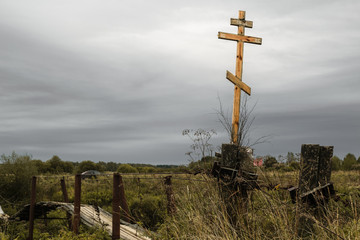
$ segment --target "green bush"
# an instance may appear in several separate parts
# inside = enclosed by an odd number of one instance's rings
[[[35,165],[31,162],[31,156],[27,155],[19,155],[14,152],[10,156],[2,155],[0,159],[2,163],[0,166],[0,195],[4,198],[11,202],[21,202],[28,199],[30,195],[30,186],[31,178],[37,174],[37,170]]]
[[[270,156],[266,156],[264,162],[264,167],[266,168],[270,168],[274,167],[275,164],[278,164],[278,162],[275,157]]]
[[[112,200],[113,196],[112,197],[112,192],[109,188],[108,190],[104,189],[105,190],[96,191],[92,191],[86,192],[83,194],[82,201],[87,204],[94,205],[102,207],[103,206],[108,206],[112,204]]]
[[[202,159],[198,161],[194,161],[189,163],[188,168],[191,173],[201,173],[210,172],[213,166],[214,162],[218,160],[218,158],[209,156],[205,156],[207,157],[203,157]]]
[[[342,163],[341,159],[336,156],[333,156],[331,159],[331,169],[334,171],[340,170],[341,168]]]
[[[144,195],[143,199],[135,199],[130,206],[131,214],[138,220],[147,228],[151,230],[155,230],[163,223],[166,216],[166,203],[165,199],[164,199],[159,196]]]
[[[157,169],[158,168],[152,167],[137,167],[138,172],[141,173],[155,173],[161,171]]]
[[[345,156],[345,157],[342,164],[342,169],[345,170],[351,170],[353,166],[353,165],[357,164],[356,158],[353,154],[349,153]]]
[[[84,172],[88,170],[94,170],[101,171],[101,166],[89,160],[84,161],[80,162],[76,169],[76,173],[79,173],[77,174]]]
[[[58,156],[54,155],[52,158],[46,161],[46,165],[48,166],[48,172],[53,174],[56,173],[72,173],[74,169],[73,164],[69,162],[65,162],[61,160]]]
[[[291,163],[290,161],[289,167],[293,169],[294,170],[299,170],[300,168],[300,163],[296,161],[292,161]]]
[[[129,164],[122,164],[118,167],[117,172],[120,173],[138,173],[138,172],[137,168],[134,167]]]

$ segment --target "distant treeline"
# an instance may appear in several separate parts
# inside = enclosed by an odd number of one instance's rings
[[[263,159],[263,167],[266,169],[274,170],[291,171],[300,169],[300,154],[296,153],[288,152],[287,156],[280,156],[276,159],[275,157],[269,155],[261,158]],[[331,168],[333,171],[342,170],[348,171],[349,170],[360,170],[360,155],[357,159],[353,153],[349,153],[342,159],[334,155],[331,160]]]
[[[81,162],[63,161],[60,157],[55,155],[51,158],[45,161],[37,159],[32,159],[32,157],[28,155],[19,155],[14,152],[8,156],[3,154],[1,157],[1,161],[2,165],[22,163],[26,162],[26,164],[38,174],[59,174],[63,173],[74,174],[81,173],[88,170],[96,170],[100,172],[110,172],[133,173],[144,173],[167,172],[171,172],[184,171],[188,168],[186,166],[174,165],[162,165],[140,164],[126,163],[108,162],[100,161],[96,163],[90,160],[86,160]]]

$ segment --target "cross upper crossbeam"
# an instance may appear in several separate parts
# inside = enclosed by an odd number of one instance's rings
[[[253,22],[251,21],[247,21],[243,19],[239,19],[231,18],[230,23],[231,25],[236,26],[241,26],[249,28],[252,28],[253,26]]]

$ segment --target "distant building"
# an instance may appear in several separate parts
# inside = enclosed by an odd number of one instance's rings
[[[255,160],[254,158],[253,165],[259,167],[263,166],[263,159],[261,158],[256,158]]]

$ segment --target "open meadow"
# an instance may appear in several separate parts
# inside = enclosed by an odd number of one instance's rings
[[[175,198],[176,212],[170,215],[167,212],[167,200],[165,192],[164,180],[165,174],[122,174],[127,201],[133,220],[140,225],[148,230],[147,234],[154,239],[298,239],[297,230],[299,215],[298,206],[291,201],[287,188],[297,185],[298,177],[298,171],[283,172],[277,171],[265,171],[258,168],[260,190],[256,189],[250,192],[246,208],[242,208],[232,205],[231,213],[237,216],[229,216],[229,205],[227,199],[221,196],[220,191],[221,187],[216,179],[204,174],[172,174],[172,188]],[[314,222],[311,232],[307,235],[307,239],[360,239],[360,226],[358,213],[360,209],[360,176],[359,171],[334,171],[331,176],[338,197],[327,204],[321,217],[308,214],[307,217]],[[65,211],[56,210],[47,215],[45,219],[36,219],[34,229],[34,239],[112,239],[103,229],[94,229],[81,225],[80,234],[76,236],[68,229]],[[112,209],[112,172],[82,181],[81,202],[98,206],[111,213]],[[36,201],[63,201],[63,197],[60,184],[61,179],[65,180],[70,202],[74,201],[74,175],[44,175],[38,176]],[[28,221],[1,220],[1,239],[26,239],[28,232]],[[21,208],[23,204],[30,201],[8,202],[1,198],[1,206],[7,214],[12,215]]]

